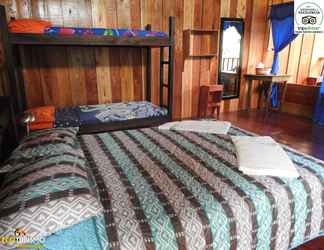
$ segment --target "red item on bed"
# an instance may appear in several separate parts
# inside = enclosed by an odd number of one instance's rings
[[[55,116],[55,107],[53,106],[45,106],[41,107],[33,108],[26,111],[29,112],[33,114],[35,118],[35,121],[30,123],[29,124],[29,129],[32,130],[37,130],[44,129],[53,128],[54,124]]]
[[[52,26],[52,23],[48,21],[33,19],[16,19],[18,20],[14,20],[10,21],[8,25],[10,32],[17,33],[27,33],[42,34],[46,31],[44,30]]]
[[[47,122],[39,123],[32,122],[34,123],[30,123],[29,126],[29,130],[32,131],[38,130],[47,129],[53,128],[53,124],[55,123],[51,122]]]

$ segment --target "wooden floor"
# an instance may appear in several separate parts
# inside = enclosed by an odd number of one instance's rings
[[[267,135],[272,137],[278,142],[283,143],[303,152],[318,158],[324,160],[324,127],[314,125],[310,119],[300,117],[281,113],[272,113],[266,117],[263,111],[242,111],[238,112],[221,114],[220,119],[229,121],[234,125],[239,127],[261,135]],[[295,249],[297,250],[324,250],[324,236],[319,239],[313,240],[302,246]]]
[[[287,145],[300,151],[311,155],[320,159],[324,160],[324,127],[316,125],[309,119],[292,115],[281,113],[271,113],[270,115],[266,116],[263,111],[242,111],[224,114],[221,114],[220,119],[230,121],[232,124],[244,129],[254,132],[261,135],[269,135],[279,142]]]

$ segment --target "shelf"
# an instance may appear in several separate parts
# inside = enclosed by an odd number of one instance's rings
[[[202,57],[216,57],[219,55],[216,53],[212,53],[210,54],[193,55],[188,55],[188,57],[196,58],[197,56],[197,58]]]
[[[185,30],[185,32],[196,33],[214,33],[212,32],[216,33],[219,31],[215,29],[187,29],[189,30]]]
[[[218,31],[213,29],[193,29],[189,30],[185,30],[183,34],[184,55],[188,58],[210,57],[210,58],[219,56],[218,55]]]
[[[12,33],[9,37],[12,44],[21,45],[60,45],[83,46],[122,46],[145,47],[156,47],[171,46],[173,42],[170,42],[169,37],[122,37],[100,36],[86,36],[64,35],[57,35],[35,34],[26,34]]]

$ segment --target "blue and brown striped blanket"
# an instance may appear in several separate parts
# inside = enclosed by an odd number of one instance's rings
[[[289,249],[299,245],[324,233],[324,163],[318,160],[285,147],[286,151],[297,167],[300,177],[296,179],[277,178],[260,176],[254,177],[242,174],[237,167],[235,149],[229,136],[170,131],[162,131],[154,128],[80,136],[80,141],[97,183],[98,194],[104,207],[104,213],[96,221],[101,247],[105,249],[236,249]],[[231,127],[230,134],[244,134],[247,132]]]

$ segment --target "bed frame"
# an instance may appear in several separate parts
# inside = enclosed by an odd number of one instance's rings
[[[152,126],[161,124],[172,119],[173,96],[173,77],[174,49],[175,17],[169,17],[169,33],[167,37],[120,37],[98,36],[65,36],[42,34],[18,34],[9,32],[6,17],[5,7],[0,5],[0,44],[3,43],[5,61],[5,65],[7,69],[9,78],[10,86],[7,86],[10,92],[16,114],[21,114],[26,108],[26,99],[24,83],[22,72],[22,66],[19,60],[19,47],[25,47],[34,45],[41,46],[63,46],[102,47],[131,47],[144,48],[146,51],[146,100],[151,102],[151,48],[160,48],[160,80],[159,84],[160,92],[160,106],[167,109],[168,114],[165,116],[149,118],[128,120],[95,125],[80,126],[80,133],[92,133],[117,130],[121,129],[138,128]],[[164,65],[168,65],[168,75],[167,84],[164,83]],[[168,97],[166,106],[163,102],[164,88],[167,88]],[[164,50],[168,48],[168,60],[164,60]],[[151,31],[151,25],[147,25],[145,29]]]
[[[16,126],[12,126],[15,122],[13,107],[11,102],[11,98],[7,96],[0,96],[0,164],[8,157],[10,153],[17,145],[17,139],[18,131],[16,130]]]

